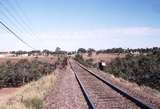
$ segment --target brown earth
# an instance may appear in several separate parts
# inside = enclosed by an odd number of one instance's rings
[[[15,92],[20,88],[3,88],[1,89],[0,90],[0,95],[5,94],[3,95],[7,94],[10,94]]]
[[[19,88],[1,88],[0,91],[0,101],[4,99],[4,97],[8,96],[9,95],[13,94],[18,91]]]

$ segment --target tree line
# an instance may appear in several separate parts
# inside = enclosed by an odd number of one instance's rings
[[[92,55],[93,52],[97,53],[95,54],[104,53],[126,53],[133,54],[135,53],[140,54],[149,53],[153,53],[160,52],[160,47],[146,48],[138,48],[134,49],[128,48],[127,49],[121,48],[114,48],[108,49],[96,50],[92,48],[84,49],[86,48],[80,48],[76,51],[70,51],[70,52],[62,50],[58,47],[54,50],[56,51],[53,51],[45,49],[42,51],[38,50],[26,51],[11,51],[10,53],[17,55],[15,56],[26,54],[28,54],[28,56],[35,55],[45,55],[45,56],[57,54],[66,54],[70,55],[78,53],[88,53],[89,56]],[[4,53],[5,52],[0,52],[0,54]]]
[[[87,50],[83,48],[79,48],[77,51],[77,53],[87,53],[96,52],[97,54],[102,53],[133,53],[138,52],[139,54],[144,53],[153,53],[160,52],[160,47],[155,47],[151,48],[139,48],[133,49],[129,48],[125,49],[121,48],[116,48],[106,49],[100,50],[96,50],[92,48],[87,49]]]
[[[38,50],[26,51],[20,51],[22,50],[18,51],[12,51],[9,53],[14,54],[17,56],[21,55],[26,54],[29,56],[34,55],[45,55],[45,56],[57,54],[68,54],[66,53],[68,52],[64,51],[58,49],[57,51],[57,49],[54,51],[49,50],[45,49],[42,51]]]

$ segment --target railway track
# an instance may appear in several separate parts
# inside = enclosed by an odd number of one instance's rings
[[[130,95],[126,92],[122,90],[118,87],[105,80],[104,80],[100,77],[80,64],[72,60],[69,63],[81,88],[88,105],[90,109],[155,109],[149,105],[145,103],[141,100]]]

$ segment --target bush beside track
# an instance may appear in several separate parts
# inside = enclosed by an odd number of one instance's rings
[[[0,88],[9,87],[16,87],[21,86],[31,81],[34,81],[40,79],[41,77],[50,73],[56,68],[55,64],[53,64],[42,62],[35,60],[31,61],[31,62],[26,59],[22,59],[15,63],[11,63],[10,61],[5,62],[4,64],[0,65]]]
[[[130,81],[135,82],[140,85],[143,85],[148,86],[152,88],[156,89],[160,91],[160,54],[158,53],[156,54],[141,55],[137,56],[128,55],[124,58],[117,58],[111,62],[105,70],[110,73],[118,77],[122,77],[122,78]]]
[[[93,64],[93,59],[91,59],[91,58],[86,60],[82,58],[84,57],[80,54],[78,54],[74,56],[76,57],[74,59],[80,63],[88,67],[92,67],[96,65]]]

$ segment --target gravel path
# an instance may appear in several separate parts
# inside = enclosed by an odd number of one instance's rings
[[[58,75],[57,78],[57,82],[53,90],[54,91],[52,91],[47,95],[49,96],[46,96],[45,100],[47,104],[43,109],[88,109],[88,107],[82,93],[78,84],[75,77],[73,72],[72,71],[69,66],[68,66],[66,70],[59,70],[57,71]]]

